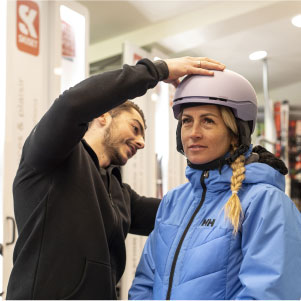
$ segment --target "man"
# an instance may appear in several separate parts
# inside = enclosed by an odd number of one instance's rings
[[[137,106],[127,100],[146,94],[147,89],[152,88],[161,80],[177,85],[179,78],[188,74],[214,74],[209,69],[224,70],[224,65],[206,58],[197,58],[185,57],[154,62],[144,59],[138,62],[136,66],[125,65],[122,69],[94,76],[87,79],[60,95],[30,134],[24,145],[20,164],[13,186],[15,214],[19,235],[14,252],[14,265],[10,278],[7,291],[7,299],[116,299],[115,286],[123,274],[125,263],[125,239],[128,232],[137,234],[148,235],[152,230],[159,200],[140,196],[122,181],[119,166],[123,165],[140,149],[144,148],[144,137],[145,123],[143,114]]]

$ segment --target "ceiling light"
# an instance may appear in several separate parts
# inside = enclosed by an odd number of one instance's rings
[[[265,58],[267,56],[267,52],[265,51],[258,51],[254,52],[249,55],[249,59],[252,60],[259,60]]]
[[[301,28],[301,14],[298,15],[294,16],[296,17],[293,17],[291,21],[294,26]]]

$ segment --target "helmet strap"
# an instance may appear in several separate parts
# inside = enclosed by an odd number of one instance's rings
[[[230,166],[240,155],[242,155],[248,151],[249,147],[250,146],[244,145],[240,145],[234,152],[234,153],[229,156],[225,157],[224,156],[204,164],[195,164],[191,163],[187,158],[187,165],[192,168],[194,169],[203,170],[211,170],[218,169],[220,174],[223,167],[226,164]]]
[[[182,143],[181,136],[181,130],[182,124],[181,120],[178,120],[178,122],[176,132],[176,145],[177,151],[183,155],[185,155]]]
[[[238,118],[235,118],[239,134],[239,145],[245,145],[249,146],[251,143],[251,135],[250,124],[246,121],[244,121]]]

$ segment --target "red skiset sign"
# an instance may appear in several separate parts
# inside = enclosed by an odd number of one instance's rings
[[[16,21],[17,19],[16,41],[18,49],[29,54],[37,56],[39,55],[39,46],[40,42],[39,27],[39,22],[40,16],[39,7],[37,3],[33,1],[19,0],[17,2],[17,7],[16,12],[17,16]]]

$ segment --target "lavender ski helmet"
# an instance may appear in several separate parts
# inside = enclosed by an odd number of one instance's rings
[[[236,118],[239,134],[239,148],[236,155],[241,154],[248,150],[248,148],[251,143],[251,134],[254,130],[256,122],[257,112],[257,100],[255,91],[250,82],[240,75],[230,70],[225,70],[223,71],[214,71],[214,76],[190,75],[185,78],[184,79],[177,88],[173,102],[173,109],[175,118],[179,119],[182,105],[191,104],[191,105],[204,104],[222,105],[231,108],[233,113]],[[176,135],[177,149],[180,153],[185,155],[181,139],[181,122],[179,121],[177,128]]]
[[[207,104],[222,105],[231,108],[236,118],[248,122],[251,133],[254,131],[257,114],[257,101],[256,94],[254,89],[247,79],[237,73],[230,70],[226,70],[222,71],[214,71],[214,76],[190,75],[185,78],[184,79],[177,88],[173,102],[173,110],[175,118],[178,119],[181,111],[181,105],[186,104]]]

